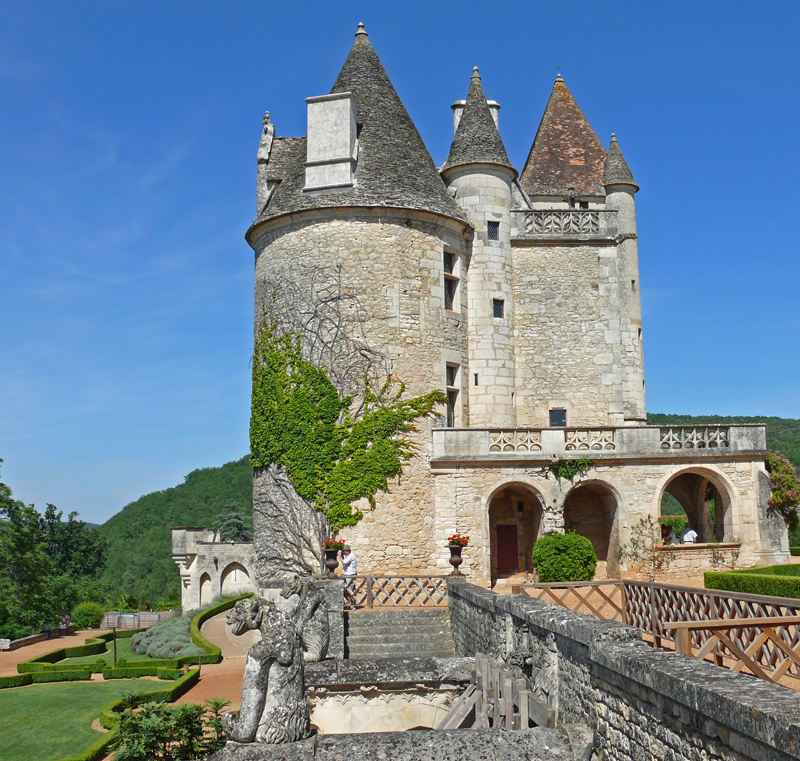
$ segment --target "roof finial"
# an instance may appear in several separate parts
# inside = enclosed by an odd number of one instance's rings
[[[270,115],[269,111],[266,111],[262,121],[263,125],[266,126],[270,124]]]
[[[364,25],[361,21],[358,24],[358,30],[356,34],[356,37],[360,35],[368,36],[365,30]]]
[[[560,67],[557,67],[557,76],[555,81],[558,82],[562,82],[564,81],[563,78],[560,73]]]
[[[617,143],[617,141],[615,133],[612,133],[611,138],[611,143]]]
[[[474,65],[473,70],[472,78],[475,79],[475,78],[480,79],[479,71],[479,67]]]

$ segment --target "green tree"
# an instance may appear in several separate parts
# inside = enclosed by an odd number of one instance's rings
[[[213,527],[220,531],[220,540],[224,542],[238,542],[242,543],[251,542],[253,538],[253,521],[252,512],[247,510],[236,503],[225,506],[224,510],[216,519]]]

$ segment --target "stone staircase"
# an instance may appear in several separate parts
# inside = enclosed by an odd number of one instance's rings
[[[455,657],[454,641],[450,626],[449,613],[446,609],[414,609],[363,611],[346,613],[346,634],[345,657],[356,660],[391,658]]]

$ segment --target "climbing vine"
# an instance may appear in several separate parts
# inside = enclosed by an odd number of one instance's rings
[[[434,391],[419,397],[404,399],[405,386],[391,377],[377,390],[366,380],[365,402],[357,419],[351,418],[349,411],[353,397],[340,395],[324,371],[303,358],[303,333],[286,334],[278,331],[273,320],[266,314],[255,342],[253,365],[252,406],[250,432],[252,467],[265,467],[272,464],[282,465],[298,494],[327,516],[334,533],[345,526],[355,525],[363,515],[351,505],[355,501],[366,496],[373,505],[376,491],[388,491],[388,479],[400,475],[404,464],[413,456],[415,445],[404,435],[416,430],[415,420],[436,415],[435,405],[447,402],[442,391]]]
[[[800,524],[796,508],[800,503],[800,484],[795,466],[785,457],[778,452],[771,451],[767,454],[765,464],[773,483],[772,493],[768,505],[778,511],[786,520],[790,533],[795,532]]]
[[[551,465],[547,466],[548,474],[553,474],[557,480],[566,480],[573,482],[575,478],[587,472],[594,464],[593,460],[585,458],[579,459],[561,459]]]

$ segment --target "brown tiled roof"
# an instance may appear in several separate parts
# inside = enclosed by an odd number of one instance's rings
[[[312,209],[357,206],[397,207],[435,212],[469,224],[469,220],[450,195],[409,115],[401,102],[365,32],[360,27],[350,52],[332,88],[331,93],[353,92],[357,100],[358,152],[354,186],[322,193],[303,193],[305,180],[306,138],[276,138],[267,168],[269,179],[279,179],[280,183],[248,233],[260,222],[283,214]]]
[[[455,167],[475,163],[484,163],[499,164],[514,169],[508,158],[503,143],[485,97],[477,67],[474,68],[468,94],[459,124],[452,142],[449,154],[443,166],[442,171]]]
[[[606,151],[559,74],[554,86],[520,179],[520,184],[529,195],[565,195],[571,187],[577,196],[605,196],[603,181],[604,162]]]

